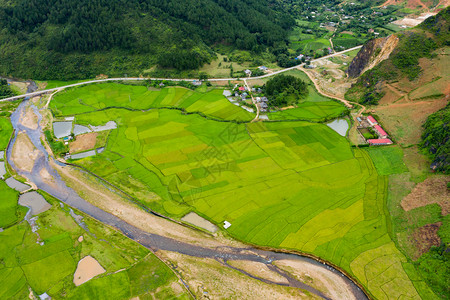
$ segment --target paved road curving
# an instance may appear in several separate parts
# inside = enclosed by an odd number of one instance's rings
[[[153,78],[131,77],[124,77],[120,78],[112,78],[93,80],[86,81],[55,88],[38,91],[12,97],[5,98],[0,100],[0,102],[9,101],[30,97],[38,96],[46,93],[59,91],[67,88],[85,85],[88,84],[105,82],[114,81],[133,81],[156,80],[163,80],[179,82],[180,81],[193,81],[198,79],[187,78],[183,79],[161,78]],[[298,68],[298,65],[293,67],[287,68],[267,74],[261,76],[248,78],[245,80],[254,80],[266,78],[272,76],[288,71]],[[325,59],[358,49],[362,48],[362,45],[355,47],[339,52],[328,55],[311,61],[312,63],[321,60]],[[239,78],[212,78],[208,81],[215,82],[225,81],[242,80]]]

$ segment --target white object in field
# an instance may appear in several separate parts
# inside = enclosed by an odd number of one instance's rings
[[[227,229],[231,226],[231,223],[227,221],[224,221],[224,228]]]

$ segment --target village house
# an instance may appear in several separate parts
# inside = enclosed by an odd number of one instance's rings
[[[377,125],[378,123],[374,117],[370,115],[367,117],[367,120],[371,126]]]
[[[377,134],[381,139],[384,139],[388,137],[387,133],[384,131],[380,125],[374,125],[373,127]]]
[[[252,71],[248,69],[246,69],[245,71],[244,69],[244,74],[245,72],[246,76],[250,77],[252,75]]]
[[[266,72],[268,71],[268,68],[265,66],[261,66],[257,68],[260,70]]]
[[[372,146],[383,145],[390,145],[394,143],[390,140],[391,139],[385,138],[383,139],[370,139],[366,141]]]

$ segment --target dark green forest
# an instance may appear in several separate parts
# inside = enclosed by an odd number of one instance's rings
[[[14,96],[15,94],[13,90],[10,87],[7,82],[7,80],[3,79],[0,78],[0,99]]]
[[[432,160],[431,168],[436,171],[448,174],[450,170],[450,103],[446,107],[429,116],[427,120],[424,124],[424,132],[422,136],[421,148],[425,150],[428,155],[431,156]]]
[[[295,24],[294,19],[269,0],[191,0],[187,1],[165,0],[35,0],[0,1],[0,74],[25,78],[42,79],[77,79],[94,77],[99,74],[136,76],[155,65],[165,68],[180,70],[195,69],[214,58],[211,47],[217,44],[223,44],[257,53],[268,49],[272,50],[286,44],[288,30]]]
[[[263,89],[265,94],[268,97],[270,106],[283,106],[297,103],[308,95],[308,89],[306,83],[300,79],[291,75],[277,75],[271,79],[264,85]]]

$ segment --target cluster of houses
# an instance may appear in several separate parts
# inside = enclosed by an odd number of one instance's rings
[[[375,133],[378,137],[379,138],[373,139],[367,139],[367,143],[372,146],[387,145],[389,145],[393,143],[389,138],[388,134],[386,132],[379,124],[373,116],[370,115],[366,117],[362,116],[357,118],[357,119],[359,123],[358,129],[361,130],[359,129],[371,128]]]
[[[257,105],[259,105],[261,113],[262,112],[267,112],[269,108],[268,105],[269,100],[268,99],[267,97],[256,97],[255,99],[257,103]]]

